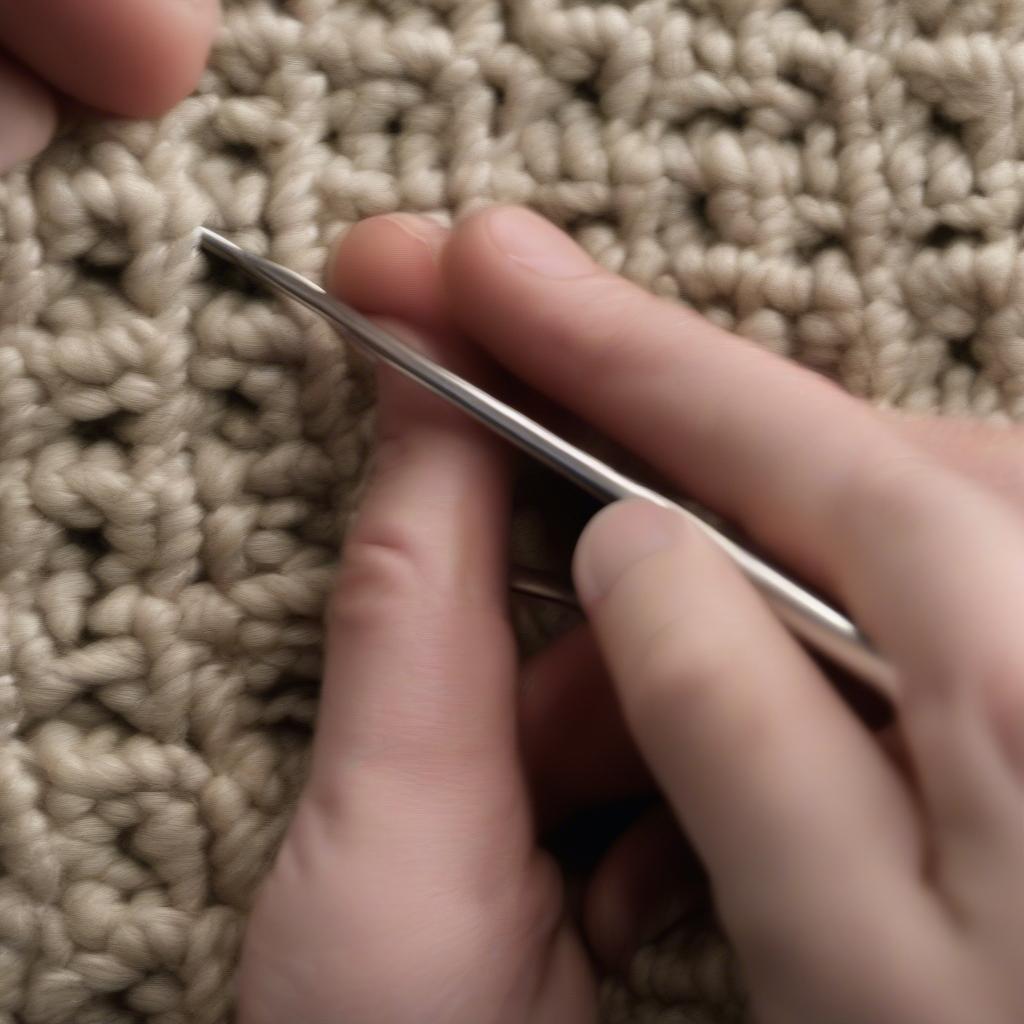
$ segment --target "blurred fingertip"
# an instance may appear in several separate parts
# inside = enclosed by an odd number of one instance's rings
[[[328,256],[326,276],[329,290],[366,311],[419,321],[438,320],[443,306],[437,260],[448,239],[448,230],[431,218],[405,213],[393,213],[374,217],[358,222],[334,240]]]
[[[0,124],[3,128],[0,138],[0,173],[5,172],[38,155],[48,144],[56,132],[58,115],[54,96],[43,84],[29,74],[7,60],[0,58]]]
[[[61,93],[73,97],[88,107],[121,117],[144,118],[160,116],[174,107],[195,89],[205,69],[220,20],[220,4],[215,0],[149,0],[145,3],[126,3],[122,0],[36,0],[30,5],[0,3],[0,32],[6,49]]]

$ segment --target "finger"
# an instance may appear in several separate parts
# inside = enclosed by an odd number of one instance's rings
[[[0,56],[0,123],[3,127],[0,133],[0,173],[5,172],[25,160],[32,158],[46,146],[55,131],[57,118],[55,102],[51,93],[35,78],[6,58]]]
[[[379,438],[372,483],[346,539],[340,571],[328,618],[328,653],[321,725],[323,750],[357,752],[356,761],[387,755],[410,770],[440,758],[453,766],[475,762],[491,748],[506,753],[511,741],[513,659],[504,613],[504,525],[507,490],[501,464],[491,438],[409,382],[384,371],[378,404]],[[489,677],[504,676],[498,688]]]
[[[540,218],[521,210],[502,208],[474,216],[459,226],[445,252],[443,270],[454,313],[469,335],[507,367],[664,472],[688,494],[742,525],[771,551],[806,576],[820,579],[834,562],[835,539],[829,527],[831,503],[854,467],[877,455],[891,440],[891,433],[873,412],[824,380],[714,326],[684,307],[655,298],[621,278],[600,270],[574,243]]]
[[[651,791],[651,777],[626,728],[608,675],[589,628],[581,627],[566,634],[528,662],[522,673],[523,687],[520,710],[523,756],[534,799],[534,805],[541,832],[578,812],[601,803],[625,800]]]
[[[659,467],[688,492],[746,528],[764,546],[801,574],[823,580],[847,597],[880,644],[892,634],[915,646],[922,642],[921,629],[907,629],[915,590],[941,581],[898,573],[858,534],[860,523],[878,530],[880,479],[900,482],[899,468],[921,454],[869,408],[818,377],[708,323],[682,307],[664,302],[599,269],[566,236],[527,212],[498,208],[464,222],[447,246],[443,266],[454,313],[480,343],[501,361]],[[940,573],[950,565],[942,558],[934,566]],[[851,500],[861,493],[874,495],[871,501]]]
[[[661,805],[650,810],[610,849],[594,874],[586,894],[584,925],[588,941],[602,963],[610,969],[624,971],[638,948],[652,941],[688,914],[699,912],[707,903],[707,879],[692,851],[681,835],[677,821],[668,809]]]
[[[618,689],[627,723],[658,781],[710,873],[722,917],[740,941],[786,950],[809,976],[841,964],[848,953],[847,935],[855,933],[875,950],[895,956],[907,932],[925,920],[938,927],[938,910],[919,878],[925,853],[912,805],[895,772],[796,645],[730,563],[682,517],[644,502],[625,502],[601,512],[583,534],[574,565],[576,584]],[[890,909],[882,921],[876,910],[880,905]]]
[[[217,0],[149,0],[127,3],[122,0],[33,0],[29,16],[21,0],[0,0],[0,35],[7,49],[58,89],[91,106],[125,116],[144,117],[157,115],[172,107],[195,87],[207,58],[219,17]]]
[[[326,289],[370,315],[378,314],[438,331],[451,330],[451,322],[437,262],[449,236],[448,230],[429,218],[397,213],[367,219],[354,225],[333,246],[326,274]]]
[[[823,379],[718,328],[676,304],[667,303],[598,268],[574,243],[541,219],[518,209],[488,210],[461,225],[446,248],[443,267],[454,313],[480,344],[517,373],[659,467],[685,490],[742,526],[787,565],[842,592],[868,590],[874,596],[856,608],[880,643],[891,633],[919,645],[921,632],[906,629],[915,589],[940,582],[893,572],[889,560],[875,557],[856,534],[865,518],[873,531],[879,527],[879,480],[901,484],[900,466],[914,462],[921,450],[900,440],[888,422]],[[863,492],[875,495],[871,501],[850,500]],[[936,561],[937,570],[949,569],[948,561]],[[848,586],[854,576],[864,585]]]
[[[336,808],[363,808],[373,815],[382,785],[406,798],[405,810],[418,821],[425,814],[435,825],[438,800],[452,813],[495,813],[482,794],[514,789],[515,658],[505,614],[505,537],[507,480],[493,440],[459,413],[405,380],[388,372],[382,375],[378,417],[380,442],[373,480],[348,536],[328,621],[328,653],[311,784],[323,804]],[[427,320],[436,313],[430,290],[432,247],[399,226],[377,223],[338,248],[330,277],[350,302],[376,304],[372,286],[362,293],[358,274],[341,275],[355,253],[382,259],[390,252],[395,295],[419,297],[402,311]],[[434,337],[432,344],[455,349],[457,341]]]

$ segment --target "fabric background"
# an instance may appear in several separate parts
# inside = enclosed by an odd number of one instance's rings
[[[191,249],[191,231],[204,222],[316,278],[332,238],[361,217],[404,208],[448,219],[495,199],[528,203],[569,229],[603,264],[881,402],[916,409],[1020,419],[1024,415],[1022,115],[1024,4],[1018,0],[631,0],[608,4],[571,0],[234,0],[199,91],[160,122],[75,126],[34,164],[0,179],[0,1022],[222,1022],[230,1016],[231,978],[246,906],[282,830],[303,774],[320,668],[320,611],[366,460],[371,397],[367,376],[321,323],[207,270]],[[608,1021],[723,1022],[740,1018],[731,964],[716,937],[685,927],[638,958],[629,986],[608,988]],[[543,516],[532,515],[519,535],[543,551]]]

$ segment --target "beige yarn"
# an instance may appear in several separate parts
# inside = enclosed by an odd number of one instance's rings
[[[1024,0],[513,0],[233,0],[202,88],[159,123],[84,125],[0,186],[0,1023],[204,1023],[230,1018],[232,973],[245,909],[283,827],[303,774],[320,668],[320,609],[331,580],[340,528],[354,503],[367,449],[368,380],[322,325],[279,303],[205,279],[190,233],[204,221],[304,273],[319,275],[331,237],[361,217],[404,208],[447,218],[496,199],[529,203],[570,229],[601,262],[785,354],[824,370],[861,395],[907,408],[1020,419],[1024,414],[1024,293],[1022,289]],[[695,1022],[738,1020],[732,970],[719,942],[680,935],[638,958],[630,988],[608,988],[607,1021]]]

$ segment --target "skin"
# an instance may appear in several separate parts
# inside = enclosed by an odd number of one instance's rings
[[[151,117],[164,113],[193,90],[204,67],[219,20],[219,0],[147,0],[140,2],[113,0],[31,0],[31,17],[26,17],[26,5],[20,0],[0,0],[0,168],[1,173],[38,154],[56,131],[59,110],[70,103],[125,117]]]
[[[573,568],[590,623],[520,667],[505,607],[504,557],[509,485],[507,452],[458,414],[386,372],[381,375],[380,441],[374,480],[347,545],[327,621],[327,663],[310,780],[248,924],[240,978],[241,1021],[594,1022],[595,958],[613,969],[693,891],[699,859],[745,971],[760,1022],[1006,1024],[1024,1017],[1024,885],[1024,647],[1016,627],[1024,597],[1024,480],[1018,431],[877,413],[810,374],[602,272],[553,228],[523,212],[489,210],[448,232],[412,217],[373,218],[350,231],[327,268],[330,289],[486,384],[498,364],[618,439],[844,602],[899,669],[896,723],[881,739],[868,732],[728,563],[680,518],[634,502],[605,509],[583,534]],[[217,20],[212,0],[93,1],[37,0],[27,20],[13,0],[1,0],[0,169],[25,160],[45,145],[56,124],[57,92],[117,114],[147,117],[168,108],[195,85]],[[579,808],[652,792],[665,798],[614,841],[590,878],[579,914],[572,913],[559,870],[537,837]]]
[[[498,364],[631,448],[845,603],[898,667],[896,724],[882,740],[868,732],[730,564],[681,518],[638,502],[616,504],[594,518],[576,550],[575,577],[590,623],[523,667],[516,665],[505,604],[504,550],[509,479],[505,451],[466,419],[384,370],[377,474],[348,540],[329,617],[327,663],[311,778],[247,929],[241,977],[241,1021],[595,1022],[595,964],[620,967],[670,901],[677,906],[694,886],[693,850],[709,875],[718,911],[740,957],[759,1021],[867,1024],[1007,1023],[1024,1018],[1024,885],[1024,647],[1015,624],[1024,605],[1024,472],[1018,431],[879,413],[815,376],[597,268],[565,236],[525,211],[487,210],[451,232],[404,215],[360,223],[336,249],[326,275],[330,289],[486,384]],[[564,889],[537,832],[575,809],[654,789],[666,800],[620,836],[591,876],[579,915],[555,909]]]

